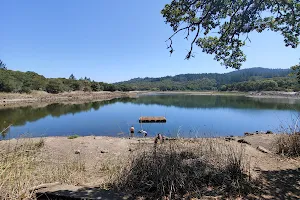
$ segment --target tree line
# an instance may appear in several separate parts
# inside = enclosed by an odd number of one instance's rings
[[[10,92],[29,93],[33,90],[37,90],[44,91],[55,94],[63,92],[78,91],[84,91],[88,92],[93,91],[128,91],[132,89],[129,86],[109,84],[107,83],[94,81],[89,78],[85,77],[86,78],[81,78],[77,80],[73,74],[68,78],[47,78],[34,72],[24,72],[9,70],[5,67],[6,68],[0,67],[0,92]]]
[[[213,73],[191,74],[182,74],[174,76],[169,76],[158,78],[136,78],[128,81],[111,84],[94,81],[87,77],[77,79],[72,73],[69,78],[47,78],[34,72],[25,72],[15,71],[7,69],[6,65],[1,61],[0,66],[0,92],[11,92],[28,93],[34,90],[38,90],[56,94],[61,92],[80,91],[90,92],[93,91],[130,91],[134,90],[155,91],[207,91],[211,90],[230,91],[261,91],[265,90],[282,91],[300,91],[300,83],[297,82],[297,75],[290,75],[292,71],[289,69],[277,69],[255,68],[240,70],[223,74]]]
[[[300,91],[300,86],[296,79],[295,75],[290,75],[292,71],[289,69],[278,69],[256,68],[249,69],[245,69],[228,73],[221,74],[215,73],[189,74],[184,74],[173,76],[169,76],[158,78],[138,78],[116,84],[125,85],[135,90],[169,91],[185,91],[183,90],[196,91],[216,90],[225,91],[258,91],[267,90],[290,91]]]

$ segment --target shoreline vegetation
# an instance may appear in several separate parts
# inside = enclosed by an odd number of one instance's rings
[[[56,103],[83,103],[95,101],[99,101],[110,100],[118,98],[135,98],[141,95],[164,94],[168,95],[169,94],[204,95],[224,95],[243,96],[253,98],[279,98],[296,99],[300,99],[300,92],[269,91],[255,92],[243,92],[233,91],[229,92],[211,91],[202,91],[198,92],[194,91],[154,91],[139,91],[123,92],[119,91],[111,92],[106,91],[96,92],[85,92],[81,91],[67,92],[56,94],[51,94],[46,92],[40,91],[33,91],[29,94],[13,93],[0,93],[0,108],[4,109],[8,107],[20,107],[34,105],[41,106],[45,106],[49,104]]]
[[[291,158],[278,154],[277,142],[284,135],[278,134],[257,134],[251,136],[220,138],[198,138],[192,139],[174,138],[154,143],[154,138],[125,138],[94,136],[78,137],[70,139],[66,137],[28,138],[0,141],[0,161],[1,165],[0,174],[1,185],[0,190],[1,198],[8,199],[17,199],[34,198],[36,193],[42,199],[48,197],[56,198],[61,197],[102,197],[108,199],[166,199],[222,199],[226,198],[233,199],[239,198],[254,199],[300,199],[298,184],[294,184],[300,179],[298,168],[300,161],[298,157]]]

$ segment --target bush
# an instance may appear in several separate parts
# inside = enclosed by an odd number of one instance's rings
[[[92,91],[101,91],[102,88],[101,88],[99,83],[93,81],[91,84],[91,87]]]
[[[118,88],[118,90],[125,92],[132,91],[133,90],[130,86],[126,85],[120,85],[116,88]]]
[[[81,89],[81,83],[80,85],[79,81],[73,80],[72,81],[69,87],[74,91],[82,90]]]
[[[300,135],[295,133],[296,134],[289,134],[283,135],[276,141],[277,153],[291,157],[296,157],[300,156]]]
[[[67,137],[69,138],[67,139],[75,139],[79,137],[79,135],[75,134]]]
[[[21,91],[21,87],[22,83],[19,83],[21,82],[12,77],[9,78],[7,78],[1,79],[0,77],[0,92],[19,92]]]
[[[247,177],[243,172],[242,155],[232,151],[228,151],[228,155],[216,155],[216,151],[223,153],[223,149],[214,151],[209,150],[205,152],[199,149],[203,148],[199,146],[194,148],[189,146],[185,146],[174,144],[171,141],[169,146],[163,145],[134,155],[132,160],[128,168],[121,171],[114,184],[118,190],[130,192],[134,195],[148,196],[154,199],[159,199],[163,197],[169,197],[166,199],[180,199],[184,196],[191,195],[187,197],[199,197],[205,194],[208,186],[215,188],[215,192],[220,192],[218,195],[233,196],[250,192],[251,185]],[[209,149],[215,149],[214,145],[206,144]],[[217,145],[217,148],[222,147]],[[143,147],[140,149],[146,149]]]
[[[31,91],[29,87],[27,87],[23,86],[20,92],[23,93],[27,93],[27,94],[31,93]]]
[[[222,85],[220,88],[220,91],[227,91],[227,86],[226,85]]]
[[[86,92],[91,92],[93,90],[89,87],[84,87],[83,91]]]
[[[61,92],[63,92],[63,85],[60,81],[56,80],[50,80],[46,86],[46,90],[48,93],[57,94]]]
[[[117,90],[116,86],[111,84],[105,84],[104,87],[104,91],[109,91],[113,92]]]

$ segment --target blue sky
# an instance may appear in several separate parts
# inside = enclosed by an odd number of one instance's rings
[[[189,44],[183,39],[185,35],[179,34],[174,41],[175,51],[171,58],[164,42],[173,31],[165,22],[159,11],[171,0],[152,1],[130,0],[87,0],[53,0],[49,1],[33,0],[22,1],[18,0],[0,0],[1,9],[0,16],[1,29],[0,34],[0,57],[7,65],[9,69],[24,71],[34,71],[48,77],[68,77],[72,73],[78,78],[86,76],[98,81],[113,82],[125,80],[136,77],[156,77],[186,73],[216,72],[221,73],[232,71],[232,69],[226,69],[217,62],[213,60],[213,56],[202,53],[199,48],[195,47],[196,57],[190,60],[184,60]],[[262,34],[254,33],[250,35],[251,43],[244,49],[247,56],[247,61],[242,68],[260,67],[275,68],[287,68],[298,63],[300,55],[300,49],[293,49],[284,47],[283,39],[279,34],[267,32]]]

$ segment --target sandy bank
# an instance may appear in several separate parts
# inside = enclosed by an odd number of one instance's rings
[[[137,93],[131,92],[104,92],[106,91],[98,92],[84,92],[80,91],[72,92],[66,92],[58,94],[51,94],[44,92],[38,91],[34,91],[30,94],[8,93],[0,93],[0,108],[11,107],[15,107],[31,105],[36,105],[54,103],[76,103],[93,101],[110,100],[115,98],[130,97],[135,97]]]
[[[14,107],[27,106],[29,105],[40,106],[46,105],[52,103],[83,103],[93,101],[112,100],[110,99],[128,97],[134,98],[140,95],[166,94],[175,94],[198,95],[213,95],[218,96],[222,95],[227,96],[244,96],[252,98],[277,98],[296,99],[300,99],[300,93],[294,92],[266,91],[268,92],[231,92],[207,91],[200,92],[190,91],[171,91],[161,92],[143,91],[121,92],[104,92],[106,91],[98,92],[84,92],[80,91],[72,92],[68,92],[57,94],[50,94],[45,92],[39,91],[34,91],[30,94],[8,93],[0,93],[0,108]]]
[[[74,139],[69,139],[66,137],[48,137],[42,138],[45,144],[42,150],[42,154],[45,153],[56,159],[66,156],[74,155],[76,151],[79,151],[85,162],[89,166],[93,166],[97,163],[103,162],[105,158],[124,157],[128,156],[133,151],[137,151],[141,150],[139,144],[154,145],[154,138],[129,138],[98,136],[87,136],[83,137],[79,137]],[[245,147],[245,151],[246,155],[251,157],[252,167],[261,169],[262,170],[271,170],[292,168],[296,166],[300,166],[300,160],[290,159],[284,159],[280,156],[275,154],[275,141],[282,135],[278,134],[273,134],[269,135],[265,134],[258,134],[252,136],[234,137],[229,141],[222,137],[220,138],[206,138],[188,139],[190,138],[182,139],[166,140],[166,142],[179,141],[184,143],[195,142],[201,142],[204,140],[210,140],[228,144],[236,148]],[[26,141],[28,139],[13,139],[0,142],[3,149],[8,144],[12,145],[16,144],[22,144],[22,141]],[[265,154],[257,150],[258,145],[259,146],[263,147],[271,152],[271,154]],[[246,141],[250,144],[242,144],[237,141],[241,139]],[[33,141],[39,141],[41,138],[29,138]]]
[[[272,91],[252,92],[244,92],[232,91],[228,92],[212,91],[172,91],[156,92],[148,91],[150,92],[145,92],[141,94],[177,94],[196,95],[205,95],[224,96],[244,96],[252,98],[281,98],[296,99],[300,99],[300,92],[292,92],[276,91]]]

